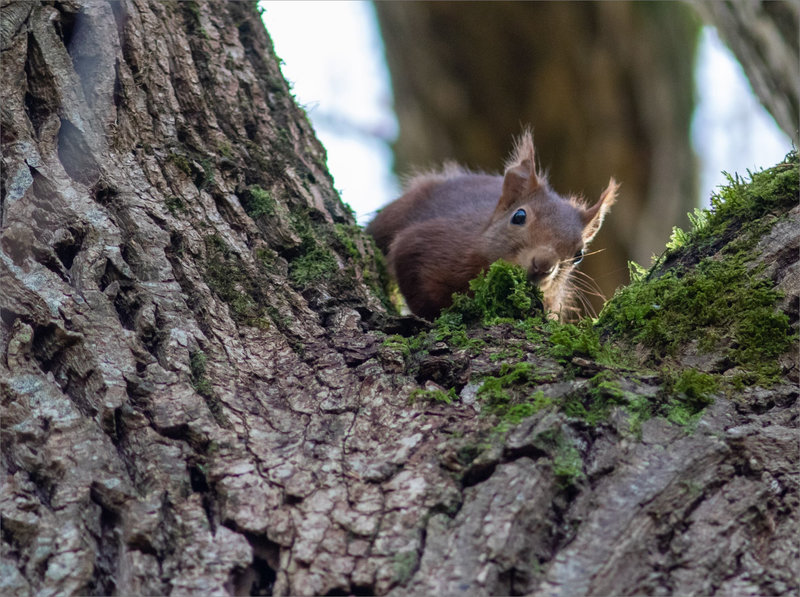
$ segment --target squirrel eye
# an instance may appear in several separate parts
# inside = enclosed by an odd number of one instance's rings
[[[526,220],[526,213],[524,209],[518,209],[513,215],[511,219],[511,223],[515,225],[523,225]]]
[[[584,257],[585,251],[584,249],[580,249],[575,255],[573,258],[573,264],[577,265],[578,264],[582,261]]]

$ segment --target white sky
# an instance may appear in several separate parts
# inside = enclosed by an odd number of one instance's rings
[[[397,123],[392,108],[392,91],[373,5],[365,1],[262,1],[264,22],[273,40],[277,54],[284,62],[282,69],[298,101],[307,110],[319,138],[328,151],[328,166],[343,200],[355,210],[359,223],[367,223],[377,209],[399,195],[399,186],[392,172],[392,155],[388,144],[397,137]],[[700,162],[699,205],[708,206],[710,193],[726,181],[721,171],[743,173],[777,164],[791,148],[791,142],[755,98],[740,66],[719,39],[714,28],[706,27],[702,33],[696,75],[698,105],[692,125],[692,140]]]
[[[259,4],[265,8],[263,19],[273,41],[277,55],[285,62],[281,70],[291,86],[299,104],[305,108],[328,155],[328,166],[343,200],[355,210],[359,222],[363,224],[369,221],[379,207],[399,196],[399,186],[392,172],[392,154],[389,145],[397,136],[397,122],[393,111],[391,85],[385,61],[383,46],[372,3],[363,1],[350,2],[325,0],[296,2],[282,1],[263,1]]]

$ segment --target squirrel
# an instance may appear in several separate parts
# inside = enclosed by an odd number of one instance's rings
[[[618,185],[613,177],[597,202],[590,206],[578,197],[564,198],[551,189],[545,176],[536,170],[533,137],[527,130],[518,140],[502,176],[474,173],[453,164],[446,165],[442,171],[418,175],[410,180],[403,195],[379,211],[366,229],[386,256],[389,270],[394,277],[411,311],[418,316],[431,320],[452,303],[452,294],[469,292],[469,282],[498,259],[522,266],[527,272],[528,279],[542,289],[545,311],[562,318],[571,308],[571,285],[567,283],[574,268],[582,259],[587,246],[597,233],[606,214],[616,199]]]

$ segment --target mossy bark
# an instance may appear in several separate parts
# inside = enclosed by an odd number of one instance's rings
[[[2,428],[0,588],[4,594],[433,594],[790,593],[797,590],[797,362],[780,353],[769,387],[736,384],[720,370],[689,358],[697,353],[690,340],[666,360],[611,326],[566,326],[510,312],[486,313],[502,288],[518,307],[526,290],[504,273],[434,325],[390,313],[381,298],[380,267],[370,243],[334,194],[321,149],[281,77],[269,40],[251,3],[90,2],[3,5],[3,152],[0,257],[0,413]],[[766,210],[775,221],[759,228],[746,265],[784,294],[775,306],[797,332],[797,209],[780,200]],[[689,271],[701,256],[720,255],[742,229],[726,227],[701,238],[703,249],[677,251],[674,262]],[[759,190],[759,197],[785,191],[784,183]]]

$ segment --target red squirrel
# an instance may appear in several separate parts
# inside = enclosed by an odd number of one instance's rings
[[[499,258],[526,268],[530,280],[543,291],[545,310],[561,318],[570,307],[570,286],[567,282],[575,266],[583,257],[586,247],[598,231],[605,215],[616,199],[618,186],[613,177],[594,205],[589,206],[576,197],[563,198],[551,189],[544,175],[536,171],[533,137],[526,131],[519,139],[502,176],[473,173],[451,164],[441,171],[417,176],[411,179],[403,196],[383,208],[366,228],[387,257],[389,267],[412,313],[431,320],[452,303],[452,293],[469,291],[469,282]]]

